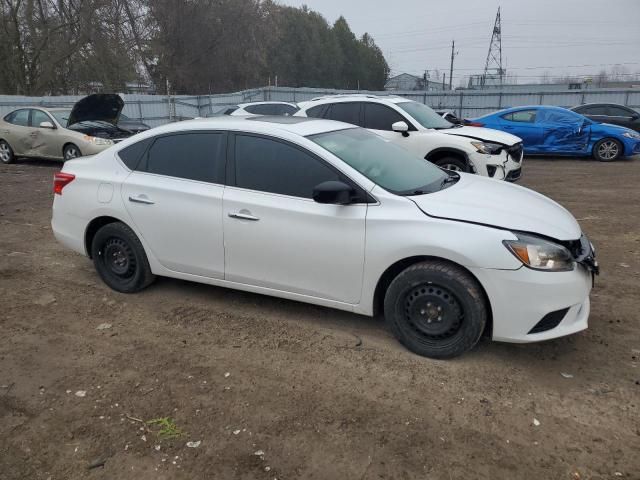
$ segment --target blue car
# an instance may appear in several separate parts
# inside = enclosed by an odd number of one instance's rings
[[[525,154],[538,155],[560,155],[583,156],[593,155],[598,161],[613,161],[622,157],[640,154],[640,133],[630,129],[616,125],[595,123],[584,116],[564,108],[552,106],[526,106],[506,109],[471,120],[469,124],[504,131],[522,138]]]

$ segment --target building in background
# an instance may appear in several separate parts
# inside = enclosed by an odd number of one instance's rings
[[[406,73],[402,73],[393,77],[389,78],[385,85],[385,90],[392,91],[398,90],[399,91],[430,91],[443,90],[442,80],[429,79],[426,75],[418,76]]]

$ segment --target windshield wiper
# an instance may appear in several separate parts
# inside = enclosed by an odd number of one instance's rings
[[[443,179],[440,185],[440,190],[442,190],[446,185],[451,183],[451,184],[455,183],[459,180],[460,176],[458,175],[449,175],[444,179]]]

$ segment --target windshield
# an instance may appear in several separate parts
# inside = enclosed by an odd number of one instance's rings
[[[434,165],[394,144],[380,136],[361,128],[352,128],[313,135],[308,137],[313,141],[339,158],[378,185],[393,193],[404,195],[428,193],[440,190],[446,184],[449,177],[446,173]]]
[[[445,129],[454,128],[455,126],[437,114],[434,110],[427,106],[417,102],[409,101],[395,104],[410,115],[424,127],[432,129]]]
[[[50,113],[54,116],[56,120],[61,126],[66,127],[68,122],[69,117],[71,110],[62,110],[60,111],[52,111],[48,112]]]

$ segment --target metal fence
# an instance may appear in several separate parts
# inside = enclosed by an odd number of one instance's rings
[[[462,90],[438,92],[430,91],[359,91],[309,88],[265,87],[226,94],[195,96],[178,95],[174,96],[130,94],[121,95],[125,102],[124,114],[133,119],[142,121],[152,126],[156,126],[173,121],[209,115],[217,105],[267,100],[275,100],[293,102],[306,101],[324,95],[346,94],[397,95],[423,103],[437,109],[450,110],[465,118],[472,118],[504,108],[516,106],[545,104],[568,107],[586,103],[614,103],[626,105],[632,108],[640,109],[640,89],[597,89],[549,91],[545,90],[525,92],[503,90]],[[56,96],[34,97],[0,95],[0,116],[4,116],[8,112],[17,108],[27,106],[70,107],[83,96]]]

